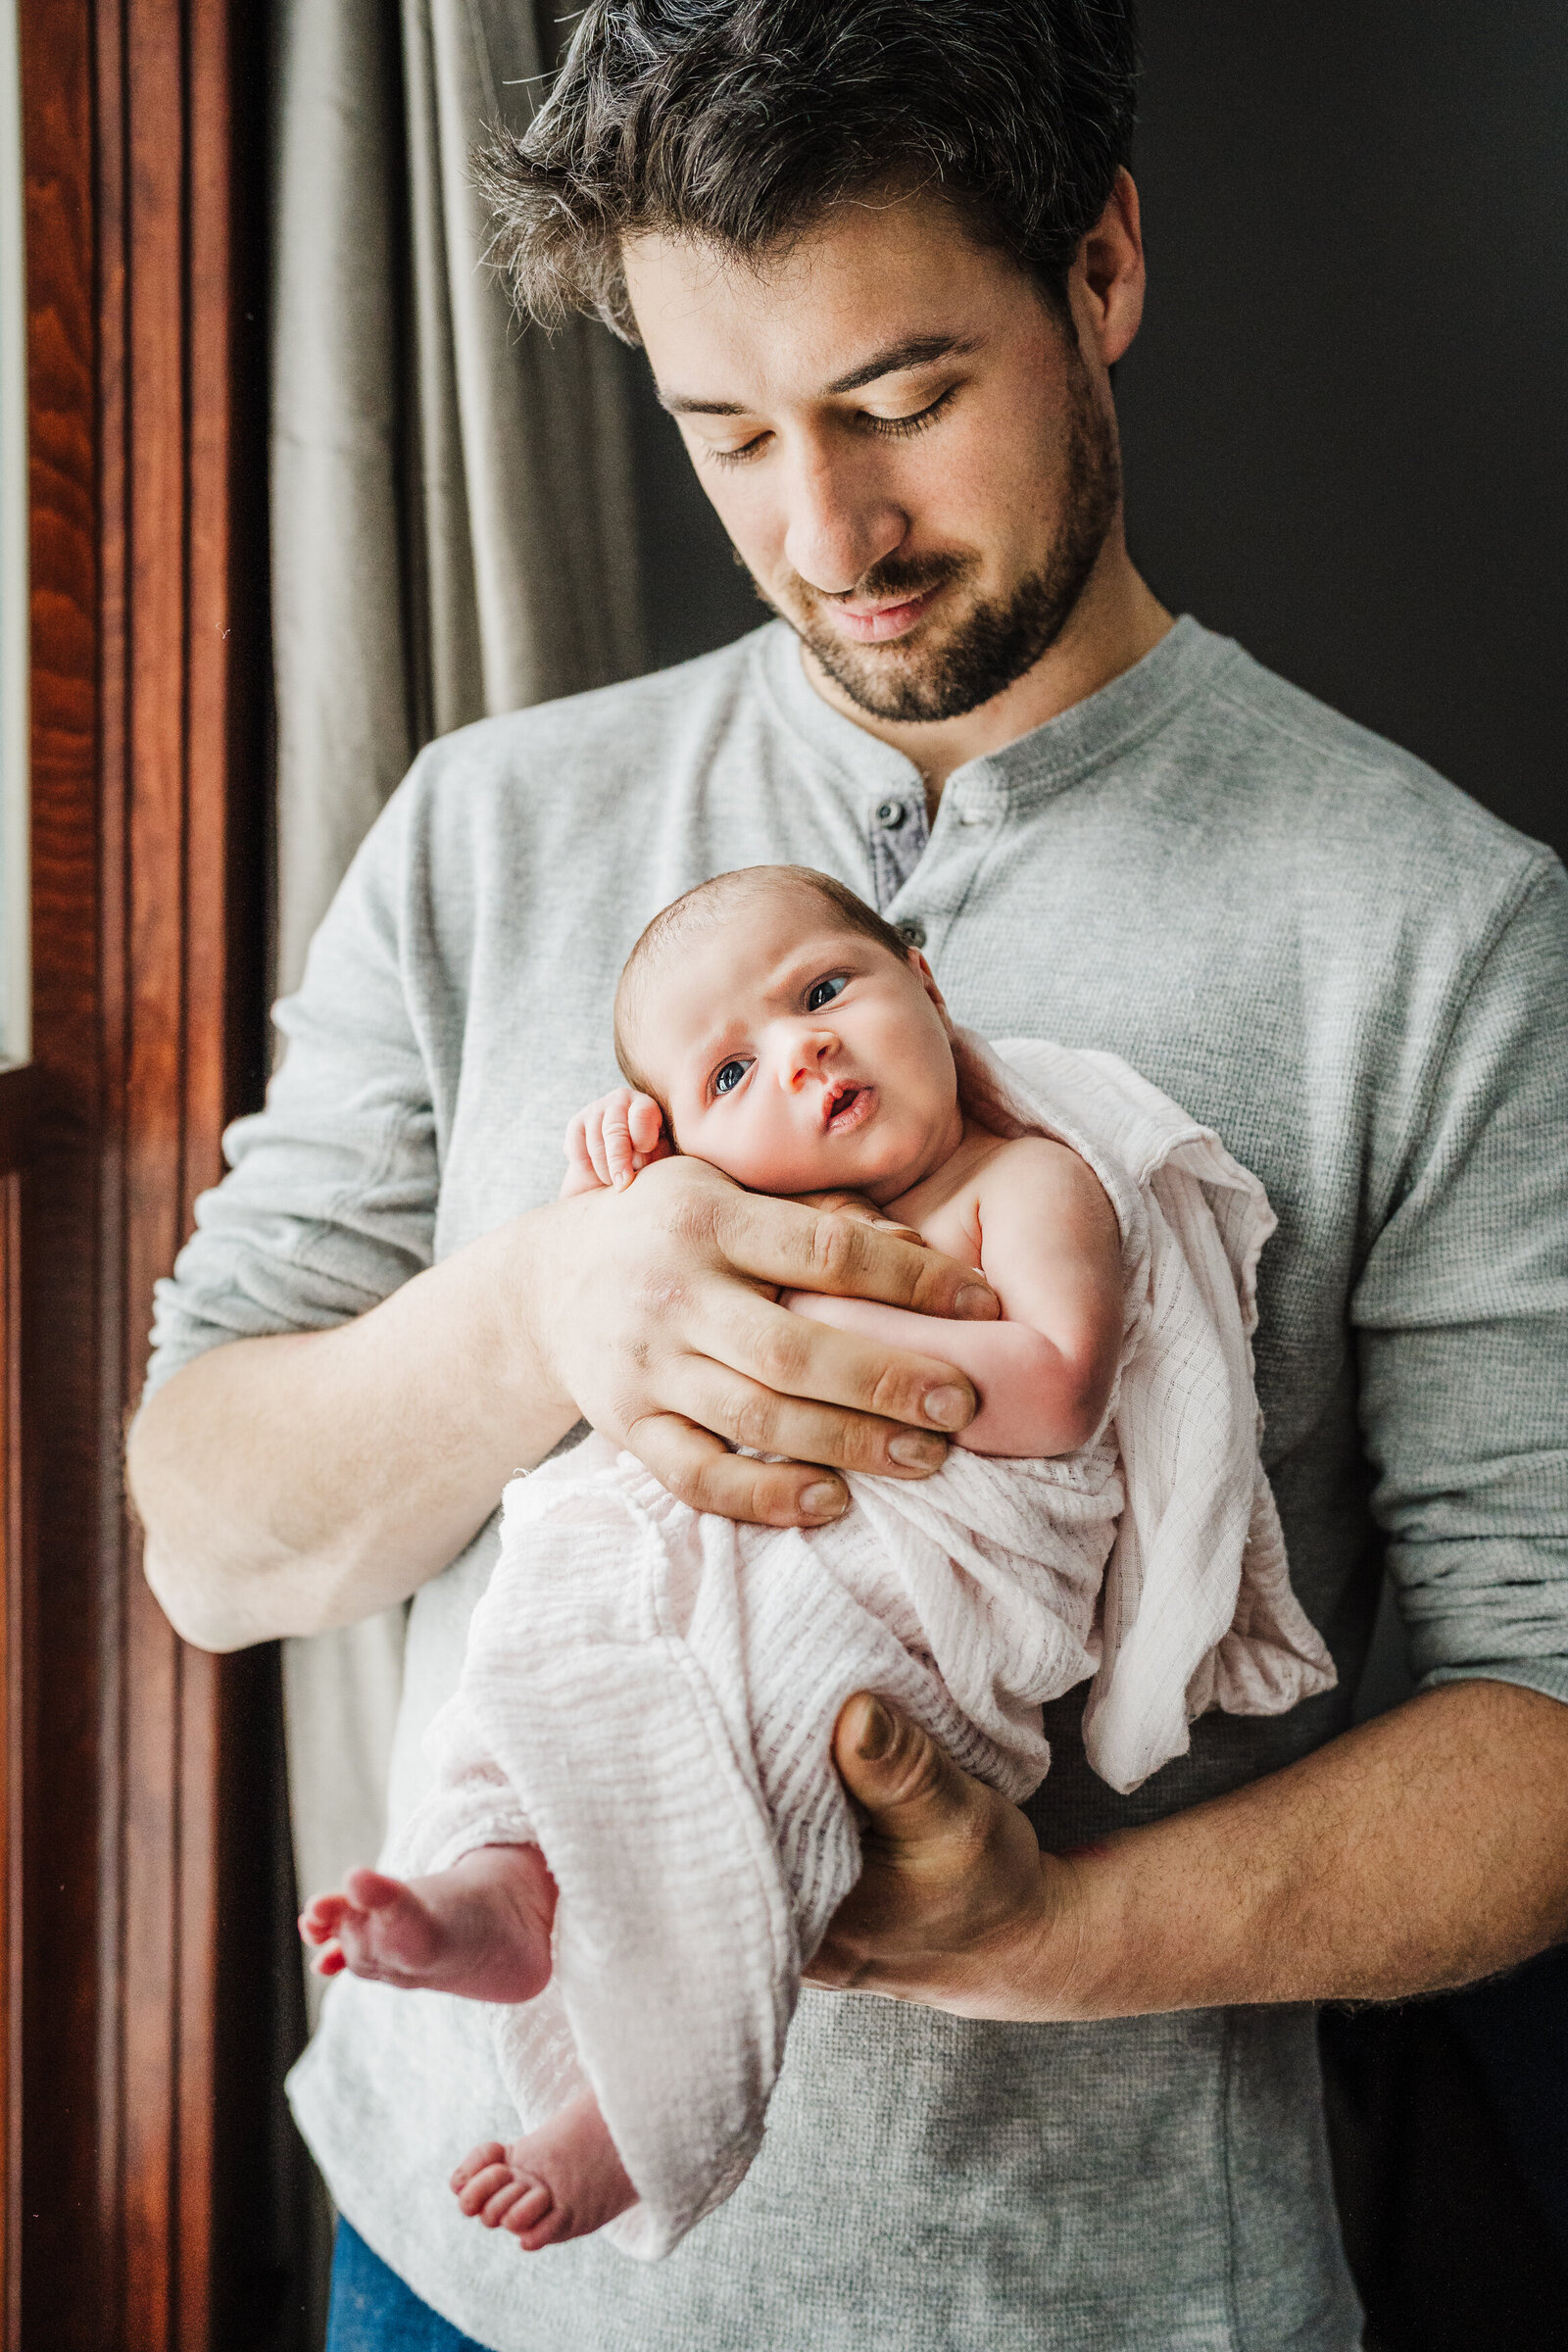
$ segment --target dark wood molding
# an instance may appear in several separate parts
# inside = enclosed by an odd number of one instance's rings
[[[22,1845],[6,1924],[21,1942],[7,2034],[7,2352],[197,2352],[263,2340],[235,2300],[247,2276],[237,2177],[255,2156],[266,2091],[224,2017],[224,1991],[262,1941],[241,1741],[257,1738],[270,1661],[201,1657],[177,1642],[147,1592],[121,1485],[121,1434],[144,1376],[152,1287],[188,1230],[194,1195],[219,1174],[220,1128],[260,1091],[267,702],[261,217],[262,12],[237,0],[21,0],[27,239],[33,660],[34,1059],[29,1102],[0,1109],[0,1303],[22,1366],[19,1427],[0,1416],[7,1474],[7,1804]]]
[[[36,1132],[37,1075],[31,1064],[0,1068],[0,1177],[18,1173],[26,1163],[34,1149]]]

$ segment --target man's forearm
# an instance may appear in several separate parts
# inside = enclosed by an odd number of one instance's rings
[[[173,1376],[133,1424],[127,1452],[131,1490],[147,1533],[147,1577],[177,1630],[203,1646],[220,1649],[352,1622],[408,1595],[444,1567],[485,1521],[512,1473],[542,1458],[577,1417],[575,1407],[553,1390],[514,1309],[515,1280],[504,1278],[529,1238],[514,1226],[413,1280],[366,1315],[334,1331],[233,1342],[211,1350]]]
[[[1568,1706],[1526,1689],[1478,1680],[1437,1690],[1336,1740],[1298,1764],[1223,1798],[1131,1833],[1065,1863],[1043,1859],[1046,1919],[1032,1988],[1036,2014],[1088,2018],[1234,2003],[1394,1999],[1472,1981],[1568,1936]]]

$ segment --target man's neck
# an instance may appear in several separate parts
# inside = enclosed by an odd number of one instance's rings
[[[950,775],[968,761],[1008,745],[1101,689],[1137,663],[1160,642],[1175,622],[1130,563],[1119,527],[1111,534],[1062,633],[1031,669],[994,699],[956,719],[915,723],[887,720],[865,711],[830,677],[803,644],[801,654],[807,678],[821,699],[869,733],[904,753],[924,776],[932,813]]]

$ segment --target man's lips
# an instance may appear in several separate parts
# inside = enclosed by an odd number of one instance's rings
[[[846,633],[858,643],[884,642],[906,634],[917,624],[941,591],[939,582],[915,596],[899,602],[876,605],[838,604],[834,609]]]
[[[836,1082],[826,1089],[823,1100],[823,1133],[839,1136],[855,1131],[870,1117],[875,1107],[875,1088],[849,1082]]]

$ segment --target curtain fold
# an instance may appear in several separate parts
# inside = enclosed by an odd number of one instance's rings
[[[423,741],[474,718],[630,675],[644,665],[624,354],[596,323],[572,319],[551,339],[519,323],[485,257],[489,229],[467,167],[470,148],[491,125],[524,126],[542,94],[561,29],[552,0],[279,0],[274,36],[270,512],[277,743],[277,986],[296,985],[310,939],[359,842]],[[361,1626],[284,1646],[285,1705],[297,1871],[303,1889],[332,1884],[351,1863],[371,1859],[380,1839],[387,1749],[401,1683],[402,1609]]]

